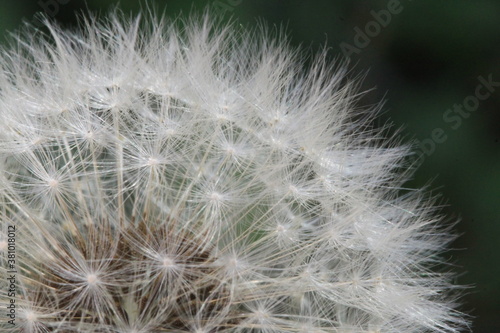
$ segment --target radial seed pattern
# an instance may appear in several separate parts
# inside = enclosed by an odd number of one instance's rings
[[[401,196],[399,190],[410,174],[403,169],[407,150],[368,126],[375,112],[358,110],[356,85],[346,79],[346,73],[318,57],[306,72],[300,55],[279,38],[259,30],[253,34],[200,17],[184,22],[184,29],[163,19],[126,20],[113,13],[105,20],[88,20],[81,32],[66,32],[49,23],[50,39],[35,30],[20,36],[15,46],[3,50],[0,60],[0,216],[3,229],[15,224],[18,268],[17,320],[15,329],[2,315],[0,325],[5,332],[247,332],[251,333],[384,332],[455,332],[463,322],[446,293],[450,287],[447,276],[432,271],[449,236],[439,227],[430,202],[417,190]],[[1,309],[7,307],[7,281],[0,281]],[[6,251],[6,240],[0,237],[1,251]],[[8,273],[2,260],[2,276]]]

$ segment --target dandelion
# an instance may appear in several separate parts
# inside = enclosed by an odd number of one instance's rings
[[[19,35],[13,47],[2,50],[0,61],[0,214],[2,232],[10,225],[17,227],[16,321],[2,314],[0,325],[4,332],[264,332],[367,332],[458,332],[465,323],[450,294],[450,276],[433,268],[442,262],[439,255],[451,238],[432,205],[419,189],[400,194],[401,185],[409,178],[407,159],[410,150],[369,127],[375,110],[358,110],[356,84],[348,79],[346,71],[318,56],[309,70],[303,70],[303,58],[281,38],[260,30],[250,34],[205,15],[184,21],[183,27],[164,18],[128,19],[115,12],[103,20],[87,19],[79,32],[67,32],[47,22],[48,36],[34,30]],[[8,297],[6,279],[1,278],[1,306],[4,312],[12,297]],[[0,251],[7,252],[6,233],[1,232]],[[2,260],[2,277],[7,275],[7,264]]]

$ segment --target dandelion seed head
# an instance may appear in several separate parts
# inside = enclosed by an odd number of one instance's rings
[[[292,49],[282,37],[260,28],[249,33],[208,14],[185,19],[181,25],[150,13],[130,19],[116,11],[102,18],[83,19],[80,30],[70,32],[47,22],[48,37],[38,30],[19,34],[16,44],[0,51],[0,222],[4,236],[6,224],[16,224],[16,253],[23,263],[18,275],[21,330],[28,332],[204,332],[208,333],[363,332],[426,332],[457,333],[466,323],[449,291],[459,288],[450,284],[450,275],[433,271],[447,242],[452,239],[429,199],[418,189],[401,196],[398,191],[411,175],[405,170],[409,149],[393,138],[383,139],[370,126],[375,110],[360,110],[355,103],[359,95],[342,65],[328,63],[323,52],[307,67],[300,51]],[[10,327],[5,316],[0,319],[1,331],[18,332]],[[0,239],[0,251],[8,251],[7,239]]]

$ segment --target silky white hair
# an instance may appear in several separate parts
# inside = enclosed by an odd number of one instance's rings
[[[370,127],[377,110],[358,108],[358,86],[342,65],[328,63],[324,51],[307,66],[302,52],[290,47],[281,33],[269,33],[264,27],[249,31],[204,14],[173,22],[154,14],[130,19],[115,11],[102,19],[85,19],[79,31],[69,32],[47,22],[48,35],[33,29],[19,35],[15,43],[0,52],[0,192],[1,244],[6,244],[7,226],[16,226],[17,316],[14,327],[3,314],[0,323],[4,332],[274,332],[338,332],[458,332],[466,323],[455,304],[449,273],[441,273],[436,267],[444,262],[439,256],[452,237],[432,201],[420,190],[401,190],[411,175],[407,159],[411,151],[384,130]],[[7,280],[0,281],[1,308],[5,310],[9,303]],[[7,276],[6,255],[2,258],[1,277]]]

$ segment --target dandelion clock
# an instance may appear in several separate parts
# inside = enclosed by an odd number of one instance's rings
[[[305,67],[303,53],[288,46],[286,41],[261,29],[246,32],[207,14],[186,19],[182,25],[153,14],[129,19],[116,11],[103,18],[83,20],[79,30],[69,32],[47,22],[46,34],[33,28],[19,34],[15,42],[0,52],[0,172],[1,332],[120,332],[343,333],[458,332],[467,323],[457,311],[449,274],[435,267],[443,263],[439,256],[451,237],[431,201],[421,190],[399,191],[408,179],[410,149],[369,126],[377,110],[359,110],[357,84],[348,78],[343,66],[328,63],[323,53]]]

